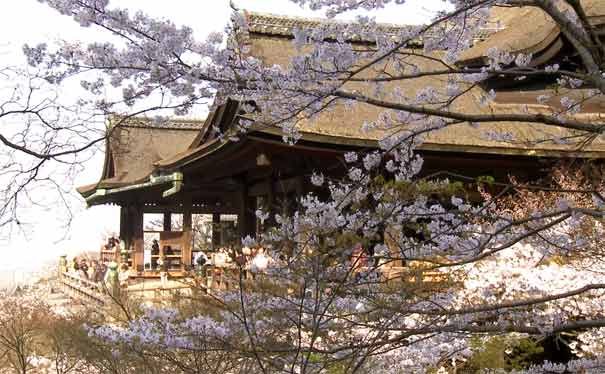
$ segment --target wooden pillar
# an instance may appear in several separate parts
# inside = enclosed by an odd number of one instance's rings
[[[246,216],[248,196],[247,186],[244,184],[240,184],[240,193],[238,201],[239,205],[238,214],[238,220],[237,224],[240,238],[246,237],[246,230],[247,218]]]
[[[249,235],[255,238],[257,233],[256,227],[257,228],[257,219],[256,215],[257,205],[257,201],[256,197],[248,197],[248,201],[246,213],[247,217],[246,235]]]
[[[193,230],[192,229],[192,202],[190,199],[186,199],[183,203],[183,238],[181,263],[187,268],[191,266]]]
[[[256,201],[255,197],[248,197],[248,189],[246,185],[242,183],[240,190],[239,205],[238,220],[239,234],[241,239],[247,236],[255,237],[256,231],[256,217],[255,213],[256,209]]]
[[[132,242],[132,234],[133,230],[132,214],[131,207],[127,205],[120,207],[120,227],[119,238],[124,241],[126,245],[126,249],[130,249],[130,246]]]
[[[303,195],[305,191],[304,186],[304,177],[302,176],[297,176],[295,179],[295,183],[296,199],[299,200]]]
[[[302,176],[297,176],[295,179],[295,198],[293,202],[293,206],[294,210],[296,210],[300,209],[300,202],[302,198],[305,193],[304,182],[304,177]]]
[[[171,213],[169,212],[163,214],[163,231],[171,231],[171,225],[172,227],[171,220]]]
[[[275,194],[275,181],[272,175],[269,179],[267,195],[267,207],[269,216],[266,222],[266,227],[275,227],[276,223],[275,220],[276,206],[275,208],[276,203]]]
[[[218,248],[221,244],[221,232],[220,221],[221,223],[220,213],[213,213],[212,216],[212,245],[213,249],[214,249]]]
[[[132,239],[134,251],[133,256],[133,268],[137,271],[143,271],[144,267],[144,259],[143,220],[143,216],[144,212],[142,206],[133,206],[131,210],[132,214]]]

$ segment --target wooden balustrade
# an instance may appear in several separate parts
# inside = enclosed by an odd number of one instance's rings
[[[196,283],[208,292],[238,289],[239,283],[240,271],[243,271],[243,280],[252,281],[256,279],[255,274],[245,268],[241,268],[234,262],[225,262],[220,265],[206,265],[197,274],[193,271],[165,272],[147,272],[137,275],[131,275],[131,279],[143,282],[148,278],[157,278],[162,274],[166,274],[167,279],[197,277]],[[452,285],[449,274],[440,271],[404,266],[387,266],[381,270],[382,280],[391,285],[421,286],[429,290]],[[95,282],[82,278],[77,274],[65,271],[66,267],[66,259],[62,258],[59,267],[60,280],[64,293],[73,298],[93,302],[99,305],[105,305],[108,297],[107,288],[104,282]],[[118,287],[118,278],[117,265],[113,263],[114,268],[107,271],[114,271],[114,281],[108,281]],[[131,287],[136,291],[136,281],[123,289],[128,292]],[[161,286],[153,285],[159,290],[165,287],[163,282]]]
[[[61,275],[61,284],[64,293],[73,298],[87,301],[91,301],[103,305],[106,297],[104,290],[103,284],[95,282],[82,278],[78,275],[67,272],[63,272]]]
[[[393,286],[402,285],[408,287],[419,288],[424,289],[429,292],[449,287],[458,286],[459,282],[453,280],[451,274],[442,271],[402,266],[392,266],[384,269],[382,273],[384,282]]]

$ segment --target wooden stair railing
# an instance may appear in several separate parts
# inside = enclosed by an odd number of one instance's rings
[[[101,305],[105,304],[106,295],[103,291],[103,285],[100,283],[90,281],[82,278],[77,275],[66,272],[61,273],[61,283],[63,292],[67,295],[73,298],[88,301],[92,301]]]

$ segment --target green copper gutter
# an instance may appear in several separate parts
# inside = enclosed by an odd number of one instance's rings
[[[175,194],[179,192],[183,185],[183,172],[175,172],[169,175],[157,176],[150,176],[148,182],[110,189],[100,188],[96,190],[93,194],[85,198],[87,205],[91,206],[93,202],[99,198],[118,193],[146,188],[165,184],[172,183],[172,187],[164,191],[162,195],[165,198]]]

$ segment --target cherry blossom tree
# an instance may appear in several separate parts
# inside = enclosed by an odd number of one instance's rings
[[[61,90],[37,70],[20,67],[5,67],[0,69],[3,85],[0,90],[0,120],[2,124],[0,139],[2,150],[0,157],[0,201],[0,236],[4,241],[16,229],[27,232],[32,229],[27,223],[32,219],[28,211],[34,207],[43,209],[51,207],[56,210],[62,210],[69,219],[71,203],[71,181],[77,173],[82,170],[82,162],[90,158],[104,140],[104,126],[102,122],[102,113],[91,110],[84,100],[72,103],[68,103],[59,99]]]
[[[90,327],[90,334],[118,348],[120,354],[158,358],[183,372],[223,371],[230,372],[354,373],[443,372],[465,367],[479,348],[497,337],[508,340],[507,350],[547,338],[568,345],[574,359],[559,364],[543,359],[516,369],[528,372],[599,372],[605,370],[603,356],[605,332],[602,259],[603,184],[593,169],[578,175],[562,166],[542,181],[497,183],[488,180],[466,179],[482,195],[482,202],[472,201],[454,180],[466,180],[446,173],[421,177],[423,160],[415,151],[425,136],[444,128],[465,124],[480,127],[489,123],[523,122],[529,126],[570,131],[571,136],[552,137],[549,141],[584,146],[602,136],[603,122],[578,115],[583,104],[605,94],[605,51],[600,31],[588,17],[585,1],[559,0],[450,0],[429,24],[389,33],[369,17],[350,23],[325,22],[312,29],[296,29],[293,42],[299,51],[288,66],[266,66],[235,38],[213,33],[204,41],[195,40],[189,28],[110,6],[108,0],[41,0],[63,14],[71,16],[84,27],[96,27],[122,39],[120,44],[96,43],[85,46],[67,41],[57,46],[24,46],[30,63],[45,73],[45,79],[58,83],[84,73],[98,72],[95,78],[81,81],[91,94],[108,85],[123,90],[119,101],[97,103],[106,111],[117,111],[118,102],[134,107],[144,100],[159,100],[145,110],[172,108],[177,116],[207,102],[231,98],[255,104],[243,106],[245,120],[222,135],[227,140],[255,124],[282,126],[285,142],[297,142],[300,119],[311,119],[340,105],[368,105],[383,112],[371,122],[358,125],[366,130],[379,129],[384,132],[378,152],[346,154],[348,174],[339,181],[315,174],[310,182],[330,192],[326,200],[312,194],[300,197],[300,209],[291,216],[275,215],[276,226],[257,239],[243,238],[243,245],[264,245],[274,260],[251,283],[240,274],[237,288],[214,296],[212,308],[201,313],[180,313],[166,309],[150,309],[126,323]],[[540,10],[557,25],[577,56],[577,67],[532,64],[533,56],[488,49],[484,64],[474,67],[455,64],[486,26],[491,10],[519,6]],[[583,98],[563,97],[558,106],[537,110],[532,106],[510,113],[468,109],[457,104],[466,92],[476,93],[482,107],[489,108],[496,94],[480,87],[490,79],[524,80],[534,77],[550,79],[558,90],[586,88]],[[298,5],[327,10],[329,16],[360,8],[370,11],[401,1],[297,0]],[[408,92],[393,87],[423,76],[441,76],[448,84]],[[245,15],[234,11],[231,37],[248,27]],[[501,141],[515,141],[514,134],[486,129],[486,136]],[[345,35],[362,35],[372,46],[361,48]],[[357,242],[372,250],[372,258],[360,251]],[[407,48],[421,37],[423,50]],[[409,61],[418,56],[433,67]],[[538,97],[537,104],[547,103],[550,97]]]

